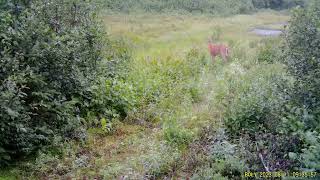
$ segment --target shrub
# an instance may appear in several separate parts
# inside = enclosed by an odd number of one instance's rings
[[[219,129],[216,131],[206,132],[206,140],[208,144],[206,147],[208,147],[207,153],[207,159],[203,165],[198,167],[192,177],[192,179],[216,179],[214,178],[221,179],[240,179],[244,173],[248,168],[244,160],[239,157],[239,149],[237,145],[233,144],[229,141],[228,137],[224,129]]]
[[[319,172],[320,170],[320,163],[319,165],[320,159],[320,154],[319,156],[320,148],[320,137],[319,132],[313,132],[307,131],[304,136],[304,140],[306,143],[306,148],[304,148],[303,147],[302,152],[299,156],[301,157],[299,159],[302,165],[301,171],[302,170],[316,171]]]
[[[96,68],[102,57],[101,51],[103,44],[101,36],[101,28],[99,27],[92,9],[89,3],[75,0],[61,1],[17,1],[13,3],[6,1],[2,7],[0,14],[0,110],[0,148],[1,152],[0,159],[1,165],[8,161],[33,152],[42,146],[49,144],[54,136],[71,137],[79,122],[78,118],[77,103],[74,99],[86,96],[86,91],[95,77]]]
[[[289,158],[294,161],[298,161],[301,165],[296,167],[297,170],[308,171],[318,171],[320,170],[319,161],[320,163],[320,158],[319,154],[320,148],[319,144],[320,140],[320,136],[319,136],[318,132],[314,132],[308,131],[302,134],[304,145],[305,147],[301,147],[301,151],[297,152],[290,152],[289,154]]]
[[[229,92],[232,92],[230,101],[225,106],[227,107],[224,118],[225,125],[227,126],[227,131],[234,135],[244,132],[253,133],[260,131],[274,131],[277,129],[277,125],[281,120],[281,110],[286,102],[287,94],[282,88],[290,89],[289,79],[281,68],[276,65],[272,65],[268,67],[268,65],[264,65],[245,74],[234,80],[229,82]]]
[[[277,39],[273,39],[273,38],[271,39],[264,40],[261,42],[261,46],[259,47],[258,56],[258,58],[257,56],[259,62],[263,62],[272,63],[279,61],[279,57],[281,52],[280,53],[281,48],[276,44],[279,44],[279,40]]]
[[[294,76],[296,79],[294,92],[292,94],[292,100],[294,103],[293,108],[305,109],[306,113],[310,115],[307,121],[300,119],[306,127],[319,130],[320,106],[319,102],[320,98],[319,90],[320,68],[320,55],[319,51],[320,35],[320,13],[319,2],[315,0],[315,4],[308,9],[296,9],[294,13],[285,37],[284,54],[284,61],[288,68],[290,74]]]
[[[319,51],[320,35],[320,1],[310,1],[310,6],[305,9],[298,8],[293,11],[293,15],[289,27],[286,32],[284,42],[284,54],[283,52],[284,63],[287,65],[288,71],[296,80],[294,84],[294,88],[290,95],[290,103],[287,107],[287,112],[283,118],[283,123],[287,131],[292,134],[298,134],[303,141],[304,145],[301,149],[303,153],[291,153],[291,158],[300,162],[300,169],[314,171],[319,171],[319,155],[319,132],[320,128],[319,124],[320,114],[320,108],[319,99],[320,101],[319,86],[320,73],[319,69],[320,55]]]
[[[123,119],[127,114],[127,113],[135,108],[136,104],[136,93],[135,89],[132,84],[128,83],[121,79],[115,78],[106,78],[102,77],[100,83],[93,86],[92,87],[93,96],[88,107],[88,112],[89,112],[88,116],[93,116],[93,121],[89,121],[89,123],[95,123],[94,119],[98,120],[100,118],[104,117],[108,119],[119,118]]]
[[[224,101],[226,108],[224,120],[227,130],[236,140],[242,148],[242,157],[250,165],[249,168],[255,171],[276,171],[281,170],[290,171],[300,169],[298,170],[318,171],[319,157],[318,141],[319,131],[319,93],[315,90],[319,88],[318,78],[319,66],[319,27],[320,17],[319,2],[315,2],[314,6],[310,6],[309,9],[295,9],[293,17],[285,35],[283,53],[269,46],[272,42],[267,42],[260,51],[258,57],[260,61],[266,61],[272,65],[259,64],[259,73],[256,68],[252,68],[245,74],[237,78],[232,77],[228,85],[227,89],[229,93],[226,93],[228,99]],[[278,59],[284,59],[287,69],[281,68],[281,65],[275,62]],[[288,76],[285,70],[288,70]]]
[[[170,120],[170,125],[164,129],[164,139],[170,144],[179,147],[186,147],[192,140],[192,138],[193,136],[191,131],[177,125],[175,122],[171,121]]]
[[[303,147],[303,143],[298,135],[292,135],[276,133],[268,133],[261,131],[254,134],[250,134],[242,135],[239,141],[239,147],[241,154],[241,158],[245,160],[246,163],[252,171],[256,171],[260,172],[269,171],[273,172],[280,171],[291,171],[295,169],[300,163],[296,160],[290,159],[290,153],[296,153],[300,152],[301,148]]]

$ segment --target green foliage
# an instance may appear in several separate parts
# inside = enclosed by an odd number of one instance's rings
[[[141,175],[131,168],[135,166],[145,173],[143,178],[163,178],[177,169],[181,158],[181,150],[185,150],[195,138],[194,133],[185,127],[184,121],[189,121],[191,103],[201,101],[202,91],[199,87],[200,76],[208,66],[208,61],[203,53],[197,49],[190,50],[185,58],[167,56],[155,57],[145,61],[140,59],[130,62],[131,52],[124,40],[109,40],[105,41],[87,2],[74,0],[52,1],[48,4],[36,0],[31,3],[22,4],[21,9],[11,4],[0,4],[4,11],[0,13],[0,83],[0,160],[1,164],[30,153],[50,143],[54,138],[85,137],[83,128],[77,128],[81,121],[86,123],[97,134],[105,135],[113,130],[118,119],[133,120],[146,125],[155,126],[151,122],[164,122],[163,137],[166,142],[150,143],[159,139],[147,137],[137,151],[127,152],[121,158],[132,156],[129,164],[122,163],[108,164],[100,173],[106,178],[117,178],[125,170],[142,179]],[[304,11],[296,17],[288,32],[286,50],[284,55],[288,68],[297,81],[293,83],[278,62],[280,50],[276,45],[277,40],[265,40],[259,50],[258,60],[244,68],[244,61],[251,61],[242,46],[234,46],[233,50],[234,62],[215,65],[218,84],[212,92],[215,96],[217,111],[223,110],[223,118],[227,134],[223,130],[207,135],[207,144],[203,145],[206,156],[205,161],[197,169],[192,179],[240,179],[245,170],[265,171],[263,160],[271,170],[291,170],[298,167],[314,171],[319,169],[319,137],[317,80],[318,74],[318,41],[319,19],[314,18],[319,14],[315,7],[312,12]],[[115,1],[107,0],[105,5],[114,11],[129,12],[143,11],[150,12],[172,12],[207,13],[217,15],[226,15],[251,12],[258,8],[267,8],[280,9],[298,5],[301,1],[291,1],[291,6],[284,0],[262,1],[260,6],[249,0],[198,0],[176,1],[172,0],[160,1],[143,0]],[[97,171],[96,160],[90,165],[90,157],[103,157],[99,160],[105,164],[106,156],[98,150],[87,154],[71,149],[65,163],[61,163],[60,156],[55,153],[40,153],[34,164],[24,167],[38,173],[64,175],[88,167]],[[218,26],[212,35],[215,40],[220,40],[221,30]],[[134,142],[129,138],[128,148],[134,148],[138,141]],[[214,112],[208,116],[220,117],[220,113]],[[300,60],[307,70],[301,72]],[[298,37],[307,33],[313,37]],[[308,103],[301,101],[307,96]],[[313,93],[311,97],[303,92]],[[103,56],[106,60],[100,63]],[[295,83],[296,89],[290,84]],[[102,47],[105,42],[108,47]],[[138,154],[143,157],[133,157]]]
[[[278,61],[281,51],[280,53],[281,48],[278,46],[279,42],[279,40],[277,39],[266,39],[268,40],[263,40],[260,47],[259,46],[258,57],[257,61],[262,62],[273,63]]]
[[[107,124],[108,126],[107,121],[105,118],[102,118],[100,121],[101,125],[101,129],[105,132],[107,132],[109,130]]]
[[[225,110],[223,119],[228,133],[232,139],[230,141],[236,143],[235,153],[231,157],[237,157],[244,161],[250,171],[266,171],[266,168],[272,171],[285,170],[292,170],[299,165],[298,161],[292,160],[288,157],[288,153],[298,153],[304,145],[298,134],[288,134],[288,128],[282,128],[286,124],[283,120],[286,105],[290,104],[289,98],[293,88],[293,78],[287,75],[286,71],[281,64],[273,62],[268,62],[272,64],[261,63],[249,69],[245,72],[238,70],[237,76],[228,75],[229,71],[224,75],[225,89],[223,87],[224,95],[217,94],[218,102],[222,102]],[[217,150],[217,152],[226,153],[226,150]],[[239,66],[235,69],[241,69]]]
[[[291,158],[299,161],[303,170],[319,171],[319,167],[318,165],[320,161],[318,154],[319,154],[319,135],[320,128],[319,124],[320,112],[320,106],[319,102],[320,98],[319,90],[319,82],[320,78],[319,74],[320,56],[319,50],[320,36],[320,7],[319,1],[312,1],[311,5],[306,9],[295,9],[293,13],[293,17],[287,30],[285,38],[284,51],[284,61],[288,68],[289,73],[296,78],[293,91],[291,92],[290,103],[287,107],[287,112],[283,118],[284,128],[292,134],[298,134],[303,140],[304,144],[304,148],[302,148],[302,153],[292,153]]]
[[[320,140],[319,133],[317,132],[312,132],[308,131],[304,133],[303,134],[303,140],[305,143],[305,147],[300,149],[303,152],[290,152],[289,154],[289,158],[295,161],[299,161],[301,165],[298,169],[304,171],[319,171],[320,169],[319,163],[320,161],[320,155],[319,157],[320,148],[319,143],[320,145]]]
[[[216,131],[211,131],[206,134],[207,139],[209,148],[207,153],[208,155],[206,162],[204,165],[197,168],[195,173],[192,177],[192,179],[239,179],[244,173],[247,168],[245,163],[239,156],[239,148],[234,144],[229,141],[224,129],[219,129]]]
[[[319,3],[317,0],[315,4],[308,9],[297,9],[295,10],[288,30],[286,34],[284,59],[290,73],[296,78],[295,89],[292,95],[292,99],[296,107],[300,109],[304,109],[306,113],[310,115],[307,119],[302,116],[300,121],[303,122],[306,127],[319,130],[320,106],[319,101],[320,99],[319,88],[320,73],[319,69],[320,55],[319,51],[320,35],[320,12]]]
[[[86,89],[87,93],[85,97],[81,97],[76,99],[81,110],[80,111],[81,117],[84,117],[88,128],[94,127],[101,127],[101,119],[105,118],[110,120],[108,123],[111,132],[115,127],[111,127],[112,121],[117,120],[117,121],[125,118],[128,112],[135,109],[137,103],[136,88],[128,80],[128,72],[131,56],[131,52],[128,45],[124,39],[106,39],[105,45],[103,49],[103,53],[105,60],[99,63],[99,67],[97,67],[96,78],[92,81],[92,85]]]
[[[95,120],[98,117],[102,117],[100,118],[106,117],[109,119],[120,118],[124,118],[128,112],[135,108],[137,96],[136,98],[136,91],[132,85],[119,78],[109,78],[101,77],[100,81],[92,87],[93,98],[92,98],[88,107],[87,115],[88,119],[88,123],[93,125],[96,123]]]
[[[222,31],[221,27],[216,27],[213,31],[211,36],[210,39],[211,40],[214,42],[219,41],[220,41],[221,36],[222,32]]]
[[[294,7],[299,6],[305,6],[307,4],[307,0],[252,0],[254,7],[259,8],[265,8],[276,9],[280,10],[281,9],[285,9]]]
[[[320,163],[319,165],[320,159],[320,139],[319,132],[311,132],[309,131],[305,133],[304,138],[305,143],[306,141],[307,148],[302,149],[302,153],[300,155],[300,160],[302,165],[302,170],[317,171],[319,171],[320,169]]]
[[[275,131],[277,125],[281,120],[281,109],[286,101],[286,93],[282,91],[282,87],[289,88],[288,79],[282,69],[277,66],[271,65],[272,66],[264,65],[232,80],[230,82],[228,91],[232,92],[232,99],[225,105],[227,108],[224,118],[225,125],[228,127],[228,131],[232,134],[239,134],[242,132],[247,132],[254,133],[258,131]]]
[[[142,11],[145,12],[176,12],[199,13],[208,13],[216,15],[227,15],[241,13],[245,13],[252,12],[253,8],[251,0],[227,0],[223,1],[217,0],[161,0],[157,1],[151,0],[130,0],[126,1],[118,0],[109,0],[107,1],[100,1],[109,9],[115,11],[119,11],[129,13]]]
[[[303,143],[298,135],[293,135],[277,133],[269,133],[260,131],[255,134],[248,135],[250,134],[243,135],[239,141],[239,146],[241,150],[241,156],[247,163],[252,171],[266,171],[267,167],[270,171],[291,171],[299,166],[299,161],[290,158],[290,153],[296,153],[300,152],[301,148],[303,147]]]
[[[229,80],[225,88],[226,92],[220,97],[224,97],[221,101],[225,106],[224,122],[227,128],[227,132],[239,143],[240,157],[250,164],[249,168],[254,171],[264,171],[268,169],[272,171],[282,170],[289,171],[296,170],[319,171],[319,155],[319,95],[318,91],[319,87],[319,42],[320,17],[319,2],[314,1],[312,6],[306,9],[297,8],[293,12],[293,17],[284,37],[284,44],[280,52],[280,47],[274,44],[279,44],[277,40],[268,40],[263,42],[259,50],[258,59],[259,65],[250,69],[246,72],[234,77],[224,76]],[[287,68],[283,69],[277,61],[284,58],[284,62]],[[264,62],[270,63],[267,66]],[[285,73],[287,69],[289,73]]]
[[[182,127],[180,127],[175,123],[171,121],[169,126],[164,129],[164,138],[169,144],[180,147],[185,147],[192,141],[193,137],[192,133],[186,129]]]
[[[200,90],[197,82],[203,69],[207,63],[203,53],[196,49],[193,49],[189,51],[184,59],[176,58],[170,56],[162,58],[145,61],[138,60],[132,63],[132,68],[127,77],[126,83],[132,84],[136,99],[136,106],[139,107],[139,111],[133,113],[129,119],[135,119],[139,121],[153,122],[168,118],[164,116],[172,117],[172,112],[180,111],[183,107],[183,103],[189,103],[197,101],[200,99]]]
[[[7,161],[33,152],[42,146],[49,144],[54,136],[73,137],[76,128],[79,124],[79,107],[78,103],[75,98],[84,98],[87,94],[87,87],[91,86],[92,81],[95,77],[98,63],[102,57],[101,50],[103,46],[101,39],[101,28],[99,27],[92,9],[89,3],[75,0],[68,1],[15,1],[15,6],[9,1],[5,2],[4,10],[0,12],[0,110],[0,146],[1,152],[0,161],[3,166]]]
[[[286,9],[298,6],[306,6],[309,2],[306,0],[223,0],[225,1],[217,0],[156,0],[158,1],[150,0],[129,0],[125,1],[119,0],[99,0],[98,2],[106,7],[107,9],[118,12],[132,13],[139,12],[163,13],[168,12],[191,13],[200,13],[216,15],[227,15],[248,13],[253,12],[257,9],[267,8],[279,10],[282,9]]]

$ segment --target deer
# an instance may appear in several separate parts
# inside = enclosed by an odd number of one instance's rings
[[[210,38],[209,38],[208,42],[208,46],[211,57],[213,62],[214,62],[215,57],[219,55],[225,62],[227,62],[229,55],[229,47],[223,44],[214,44]]]

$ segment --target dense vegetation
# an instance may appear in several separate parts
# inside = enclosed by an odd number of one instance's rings
[[[79,126],[89,108],[96,105],[95,99],[96,95],[93,90],[95,80],[101,73],[107,78],[112,71],[111,67],[116,65],[105,65],[101,61],[104,55],[106,41],[101,28],[97,22],[93,9],[88,2],[76,1],[7,1],[2,7],[0,14],[0,60],[0,85],[0,102],[0,116],[1,120],[0,127],[1,132],[0,139],[0,160],[2,166],[7,162],[33,152],[42,146],[50,144],[55,138],[70,138],[75,137],[82,138],[84,129]],[[107,57],[115,61],[116,57]]]
[[[297,6],[304,6],[306,5],[308,1],[302,0],[252,0],[254,7],[259,8],[267,8],[280,10],[281,9],[291,8]]]
[[[319,146],[320,142],[319,123],[319,92],[317,91],[319,84],[318,78],[319,64],[319,23],[320,5],[318,1],[314,1],[308,8],[304,9],[300,8],[294,10],[289,26],[283,38],[281,45],[276,46],[274,40],[268,41],[262,47],[258,59],[260,62],[258,66],[252,66],[248,72],[238,77],[224,77],[227,83],[224,91],[231,92],[223,95],[223,99],[218,99],[218,102],[222,103],[225,110],[223,119],[226,127],[225,131],[229,137],[223,140],[231,145],[218,144],[215,142],[215,146],[222,146],[223,151],[229,152],[233,152],[231,160],[226,157],[222,157],[222,165],[233,164],[232,174],[224,174],[229,178],[242,174],[245,170],[265,172],[269,171],[273,172],[278,171],[304,171],[319,172]],[[223,173],[226,169],[219,171],[214,170],[220,163],[215,157],[213,168],[206,168],[199,172],[201,176],[210,175],[206,173],[216,174]],[[237,164],[234,159],[237,160],[245,164]],[[211,151],[214,155],[219,152]],[[213,136],[222,136],[217,133]]]
[[[107,11],[126,12],[184,12],[220,15],[229,15],[253,12],[266,7],[277,10],[301,6],[293,9],[291,19],[282,38],[250,39],[237,39],[232,27],[240,27],[249,20],[240,21],[232,17],[224,24],[225,18],[221,18],[203,37],[197,37],[202,28],[193,35],[201,40],[208,37],[208,33],[218,40],[228,42],[232,51],[231,62],[212,64],[203,47],[192,44],[193,48],[173,50],[184,43],[187,39],[178,34],[180,27],[186,28],[185,21],[179,26],[182,16],[173,24],[167,23],[168,19],[151,19],[151,24],[145,25],[137,20],[138,15],[125,20],[131,32],[120,31],[121,37],[106,34],[92,2],[77,0],[9,0],[0,2],[0,166],[5,170],[0,172],[0,176],[16,178],[79,178],[86,177],[100,179],[132,178],[139,179],[189,178],[194,179],[244,179],[244,172],[280,172],[307,171],[320,173],[320,96],[319,92],[320,32],[320,5],[319,1],[291,0],[155,0],[113,0],[99,1]],[[118,21],[117,16],[112,13],[111,17]],[[196,17],[194,22],[200,22],[200,18]],[[174,40],[173,44],[168,43],[170,38]],[[166,32],[171,28],[174,33]],[[202,26],[212,21],[205,21]],[[170,52],[164,50],[172,48]]]
[[[320,44],[320,25],[320,5],[319,1],[314,1],[308,9],[300,9],[294,12],[290,27],[287,32],[285,40],[284,53],[285,64],[287,65],[289,73],[295,78],[294,87],[291,93],[290,100],[291,102],[287,110],[293,113],[286,115],[285,122],[289,123],[289,132],[294,133],[298,132],[304,141],[304,146],[300,155],[292,157],[296,160],[300,161],[302,164],[302,168],[317,170],[319,173],[319,158],[320,141],[319,104],[319,91],[315,90],[319,88],[319,64],[320,56],[319,52]]]
[[[201,66],[192,64],[192,58],[188,58],[191,63],[184,63],[180,60],[168,59],[163,62],[151,60],[150,69],[154,76],[144,80],[145,72],[138,73],[134,72],[128,74],[126,63],[130,58],[130,52],[122,40],[109,40],[104,34],[90,3],[81,1],[64,1],[8,1],[3,3],[0,17],[1,41],[0,47],[1,53],[1,91],[0,156],[1,166],[6,165],[49,145],[59,146],[60,140],[77,139],[82,141],[86,139],[86,129],[92,127],[101,127],[103,134],[113,130],[111,121],[117,121],[125,118],[127,113],[140,106],[146,106],[150,103],[156,103],[162,99],[166,99],[174,95],[174,91],[179,91],[177,79],[185,83],[189,81],[189,77],[196,78]],[[193,86],[187,87],[181,86],[181,91],[186,91],[186,95],[192,94],[196,98],[197,94],[196,89],[193,93]],[[159,68],[165,63],[168,69]],[[194,57],[201,58],[196,52]],[[180,70],[181,66],[185,67]]]
[[[130,0],[126,1],[118,0],[101,0],[100,2],[105,5],[107,9],[112,9],[110,10],[129,13],[142,11],[147,12],[178,12],[199,13],[203,13],[217,15],[229,15],[241,13],[247,13],[255,11],[258,9],[266,8],[275,9],[285,9],[294,7],[299,5],[304,6],[307,1],[305,0],[223,0],[225,1],[217,0],[160,0],[156,1],[152,0]]]

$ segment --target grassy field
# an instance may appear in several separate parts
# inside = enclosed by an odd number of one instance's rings
[[[195,48],[205,55],[209,65],[203,69],[198,85],[201,90],[201,101],[191,104],[187,98],[179,107],[175,106],[170,109],[176,118],[178,124],[189,131],[195,139],[200,129],[206,125],[211,124],[216,124],[216,128],[220,127],[221,113],[219,107],[214,99],[221,90],[218,86],[222,78],[220,73],[224,74],[229,73],[237,77],[236,71],[246,71],[243,65],[248,64],[253,65],[255,62],[257,47],[251,44],[259,44],[261,37],[254,35],[249,32],[250,28],[282,22],[288,21],[288,16],[275,12],[264,12],[251,15],[240,15],[224,18],[201,16],[131,15],[108,15],[103,18],[107,29],[111,36],[122,36],[127,39],[134,48],[134,58],[132,77],[142,72],[141,76],[148,76],[148,66],[147,61],[153,59],[166,62],[167,59],[184,59],[187,52]],[[161,125],[157,127],[142,127],[134,125],[126,125],[122,128],[118,128],[125,133],[119,137],[112,136],[101,139],[103,146],[98,146],[98,151],[105,152],[110,151],[110,147],[115,147],[112,151],[111,158],[101,157],[99,163],[105,178],[114,178],[122,175],[131,178],[140,178],[147,174],[154,175],[158,177],[166,176],[171,177],[184,177],[188,176],[188,172],[180,170],[188,156],[188,148],[181,149],[169,146],[165,142],[162,136],[165,124],[160,123]],[[222,31],[219,42],[221,42],[231,45],[232,58],[230,63],[226,64],[218,63],[212,67],[207,49],[207,39],[218,31]],[[169,99],[162,102],[175,104],[175,99]],[[281,25],[272,25],[272,28],[281,28]]]
[[[234,45],[238,43],[244,46],[249,44],[249,43],[260,39],[260,37],[254,36],[248,32],[250,28],[282,22],[286,22],[289,17],[278,12],[263,12],[251,15],[239,15],[225,18],[221,18],[204,16],[183,16],[179,15],[175,16],[157,15],[111,15],[105,16],[104,19],[108,32],[116,36],[120,35],[130,39],[137,49],[135,51],[137,59],[148,56],[163,58],[171,55],[180,56],[189,49],[193,47],[204,49],[206,48],[206,41],[214,32],[221,31],[221,42],[225,42]],[[282,25],[272,25],[271,28],[278,28]]]
[[[123,37],[133,49],[133,61],[129,73],[132,81],[140,80],[139,84],[144,84],[143,89],[154,88],[160,88],[163,81],[171,81],[170,78],[163,77],[161,73],[154,75],[158,71],[168,68],[166,73],[184,66],[187,54],[194,49],[200,60],[203,55],[204,65],[199,68],[199,75],[196,79],[191,75],[180,81],[175,79],[175,90],[170,89],[169,95],[161,98],[155,105],[149,104],[128,116],[126,121],[118,124],[114,134],[107,136],[101,136],[92,129],[88,142],[84,145],[72,143],[66,148],[64,158],[54,167],[39,167],[36,175],[43,173],[49,177],[58,179],[62,177],[94,177],[108,179],[120,178],[139,179],[145,177],[162,179],[166,177],[185,178],[191,175],[195,167],[186,167],[191,149],[183,145],[185,141],[194,141],[201,132],[202,128],[210,124],[218,129],[222,126],[221,119],[223,112],[219,99],[224,99],[226,94],[224,87],[228,80],[235,78],[250,71],[261,68],[256,61],[258,48],[263,37],[257,36],[249,32],[252,27],[263,27],[282,28],[277,23],[289,21],[289,17],[278,12],[268,11],[249,15],[239,15],[223,18],[205,16],[159,15],[146,14],[142,15],[123,15],[119,14],[102,16],[107,31],[111,37]],[[218,41],[229,45],[231,49],[230,63],[224,64],[220,61],[213,65],[210,60],[206,42],[208,37],[214,35]],[[191,84],[197,88],[198,99],[194,101],[189,94],[182,93],[183,89]],[[8,171],[1,179],[15,179],[17,170],[13,169]],[[39,157],[36,161],[53,161],[54,156],[47,159]],[[178,146],[167,144],[171,141],[178,141],[183,146]],[[180,130],[178,136],[170,132],[171,128]],[[84,161],[84,166],[79,165],[75,165],[75,161]],[[160,85],[154,87],[154,81],[159,81]],[[282,71],[277,67],[271,67],[276,71]],[[141,116],[141,124],[137,123]],[[188,61],[199,60],[195,58]],[[180,137],[176,139],[171,137]]]

